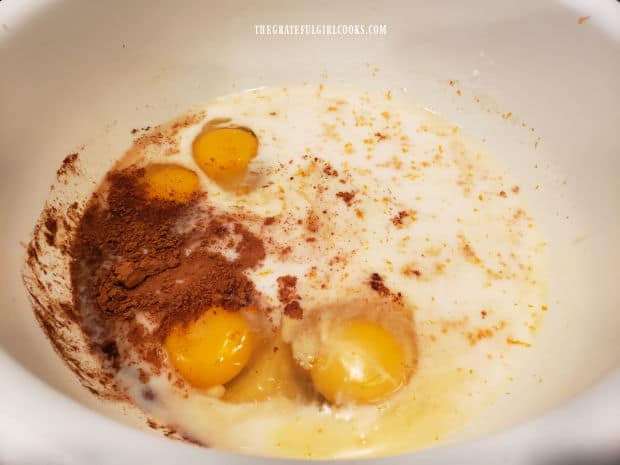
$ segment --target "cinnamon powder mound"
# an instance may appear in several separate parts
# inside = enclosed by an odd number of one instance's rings
[[[278,288],[278,296],[279,300],[283,303],[288,303],[292,301],[300,298],[297,292],[296,288],[298,279],[296,276],[288,275],[284,275],[277,278]]]
[[[110,347],[114,344],[114,358],[125,358],[133,352],[151,364],[156,372],[162,365],[162,343],[172,326],[191,322],[211,306],[219,306],[233,312],[253,304],[256,292],[253,283],[244,275],[244,270],[256,266],[265,256],[264,244],[242,224],[242,219],[198,210],[199,196],[184,204],[168,201],[147,199],[141,181],[143,170],[131,169],[108,174],[103,191],[93,196],[79,224],[71,249],[71,276],[74,293],[74,305],[79,311],[85,332],[93,336],[93,346],[110,359]],[[230,235],[242,238],[236,242],[237,257],[233,262],[211,248],[212,244]],[[194,213],[201,219],[186,232],[180,232],[179,224]],[[139,321],[145,318],[155,330],[149,331]]]
[[[290,275],[284,275],[277,278],[278,288],[278,297],[281,303],[285,304],[283,310],[285,315],[295,319],[303,319],[303,309],[300,304],[301,296],[298,295],[296,286],[297,286],[298,277]]]
[[[284,314],[294,319],[303,319],[303,310],[300,304],[296,299],[287,304],[284,308]]]

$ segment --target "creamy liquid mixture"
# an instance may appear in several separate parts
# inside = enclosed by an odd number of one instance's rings
[[[175,122],[156,128],[179,144],[176,151],[142,137],[117,167],[171,161],[198,172],[200,189],[209,193],[194,216],[179,219],[178,229],[190,229],[208,207],[218,212],[239,212],[256,219],[244,225],[265,241],[266,256],[258,266],[246,272],[260,294],[259,305],[299,365],[305,366],[328,336],[330,323],[349,314],[384,323],[412,338],[417,365],[408,383],[392,396],[376,404],[335,406],[325,402],[275,396],[260,401],[244,402],[242,382],[206,391],[170,382],[167,369],[146,381],[153,395],[146,399],[136,366],[122,366],[117,376],[137,404],[160,423],[174,426],[192,438],[211,446],[253,454],[309,458],[371,456],[409,451],[452,438],[467,421],[491,406],[521,369],[546,309],[546,268],[544,244],[522,201],[518,185],[460,130],[430,112],[396,102],[389,93],[381,95],[344,89],[307,86],[291,88],[265,88],[219,98],[193,114],[192,123],[179,129]],[[223,122],[251,129],[258,139],[258,154],[251,162],[243,189],[231,190],[219,185],[198,168],[192,156],[192,142],[205,125]],[[297,277],[296,290],[303,309],[303,319],[284,315],[277,278],[283,275]],[[391,301],[408,317],[391,322]],[[234,247],[222,243],[216,251],[234,259]],[[270,223],[267,238],[263,224],[266,217]]]

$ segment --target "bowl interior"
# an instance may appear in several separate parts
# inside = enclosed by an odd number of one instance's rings
[[[0,119],[0,232],[0,298],[4,318],[0,328],[0,348],[40,380],[87,406],[137,426],[141,421],[97,400],[84,391],[52,350],[35,321],[20,278],[24,248],[63,156],[78,150],[93,176],[101,173],[131,144],[131,128],[157,124],[220,95],[260,86],[310,82],[392,91],[397,97],[434,110],[476,137],[516,176],[549,244],[551,268],[550,309],[526,376],[514,388],[514,397],[469,426],[470,433],[488,431],[539,415],[573,397],[620,363],[620,312],[616,311],[620,296],[614,272],[620,265],[620,253],[615,241],[620,235],[619,138],[616,124],[620,119],[620,44],[607,24],[619,18],[620,5],[583,11],[578,6],[532,0],[511,3],[486,0],[435,3],[412,1],[373,3],[316,1],[295,5],[269,0],[261,2],[148,2],[144,0],[95,2],[67,1],[46,3],[31,14],[5,21],[0,7],[0,60],[2,64]],[[301,24],[387,24],[388,34],[383,37],[257,37],[254,24]],[[462,94],[458,96],[448,81],[456,81]]]

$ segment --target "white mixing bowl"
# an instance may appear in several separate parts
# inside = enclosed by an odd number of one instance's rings
[[[260,86],[309,82],[391,90],[401,98],[431,109],[478,138],[513,172],[549,244],[551,267],[550,309],[536,346],[537,363],[529,369],[543,378],[516,385],[512,396],[469,425],[460,442],[404,456],[374,460],[378,463],[551,464],[620,460],[620,288],[618,284],[620,223],[620,3],[612,0],[551,2],[537,0],[505,1],[485,0],[455,1],[315,2],[190,0],[161,2],[143,0],[51,1],[2,0],[0,4],[0,338],[0,464],[151,464],[270,463],[274,461],[208,450],[172,441],[146,431],[141,420],[97,399],[84,390],[54,352],[35,321],[20,276],[24,249],[62,157],[80,148],[87,158],[108,165],[131,144],[130,129],[160,123],[216,96]],[[256,24],[386,24],[388,35],[367,37],[257,36]],[[448,81],[456,81],[463,94],[458,96]]]

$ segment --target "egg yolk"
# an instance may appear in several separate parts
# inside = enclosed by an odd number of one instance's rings
[[[164,342],[171,362],[181,376],[193,386],[199,388],[208,388],[227,383],[238,375],[248,362],[253,349],[253,337],[249,324],[242,314],[238,312],[231,312],[215,307],[206,311],[195,321],[187,325],[178,325],[171,330]]]
[[[150,164],[145,167],[144,178],[145,187],[147,198],[154,199],[168,200],[182,203],[188,201],[192,194],[196,193],[199,189],[199,179],[197,173],[189,169],[179,165],[173,164]]]
[[[217,182],[233,182],[239,179],[244,175],[251,160],[257,155],[258,143],[256,136],[249,130],[241,128],[223,128],[203,132],[197,136],[193,143],[193,155],[196,162],[206,174]]]
[[[329,401],[336,404],[351,402],[358,403],[372,403],[380,401],[396,391],[405,383],[408,376],[405,351],[399,340],[379,325],[368,321],[353,321],[344,324],[331,331],[328,339],[320,351],[311,370],[311,375],[315,388]]]

